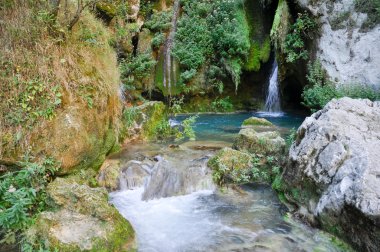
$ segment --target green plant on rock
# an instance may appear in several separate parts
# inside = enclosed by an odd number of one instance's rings
[[[17,100],[10,100],[9,103],[13,104],[10,113],[5,117],[10,125],[17,125],[32,126],[39,118],[52,119],[55,115],[56,108],[60,106],[62,95],[58,86],[54,86],[53,88],[48,88],[42,80],[36,79],[28,81],[23,81],[21,76],[16,75],[13,82],[14,88],[20,88],[21,90]]]
[[[196,135],[194,129],[195,124],[198,117],[198,115],[194,115],[189,117],[183,121],[182,121],[181,125],[183,126],[183,131],[178,131],[176,135],[176,140],[178,141],[183,139],[187,137],[188,138],[191,140],[195,140],[196,139]]]
[[[153,58],[151,54],[146,53],[144,54],[140,54],[134,57],[135,56],[130,56],[124,59],[122,59],[119,65],[120,70],[121,74],[121,80],[124,85],[132,86],[134,85],[136,80],[141,80],[149,76],[152,69],[156,64],[157,63]]]
[[[186,72],[182,79],[185,83],[195,76],[195,73],[205,64],[217,66],[230,76],[237,87],[240,81],[241,68],[248,54],[249,46],[249,33],[244,14],[243,5],[243,1],[228,1],[224,0],[210,1],[204,0],[198,1],[192,0],[182,1],[183,9],[183,13],[178,22],[178,27],[175,38],[175,45],[173,49],[172,54],[180,64],[182,72]]]
[[[374,88],[369,86],[358,84],[347,84],[341,85],[337,87],[328,79],[326,72],[319,61],[317,61],[308,64],[308,69],[307,78],[309,85],[306,86],[302,94],[303,101],[302,104],[309,108],[313,112],[323,108],[328,102],[335,98],[339,98],[346,97],[368,99],[372,100],[372,101],[380,99],[380,92]]]
[[[21,170],[6,173],[0,177],[0,227],[1,225],[0,237],[2,237],[1,243],[16,243],[16,235],[28,228],[33,223],[35,214],[45,210],[47,197],[45,189],[47,185],[52,179],[59,166],[53,159],[47,157],[43,162],[39,163],[24,162],[19,164],[22,166]]]
[[[300,59],[306,60],[309,58],[309,54],[306,48],[306,40],[313,38],[313,34],[317,31],[318,26],[315,20],[310,15],[306,13],[299,13],[296,21],[291,27],[290,33],[286,36],[285,43],[284,51],[286,55],[286,62],[293,63]]]
[[[230,97],[227,97],[223,98],[216,98],[211,104],[211,109],[215,112],[228,112],[233,110],[233,105],[231,101]]]
[[[376,25],[380,23],[380,0],[355,0],[355,6],[356,10],[361,11],[359,12],[367,13],[368,16],[367,19],[362,26],[362,29],[366,30],[367,29],[371,29],[375,27]]]

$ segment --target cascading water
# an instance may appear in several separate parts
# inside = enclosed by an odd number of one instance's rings
[[[174,38],[176,33],[177,27],[177,23],[180,11],[180,2],[179,0],[175,0],[174,4],[173,5],[173,11],[172,26],[165,44],[164,54],[163,71],[163,87],[167,89],[170,96],[171,92],[172,85],[175,86],[176,84],[176,74],[177,76],[176,64],[174,61],[173,56],[172,58],[171,53],[174,43]]]
[[[281,112],[281,104],[279,88],[278,79],[278,65],[276,59],[273,64],[272,71],[269,82],[266,99],[265,106],[265,111],[268,112]]]
[[[220,252],[235,251],[329,251],[334,252],[343,251],[336,247],[330,242],[331,238],[320,232],[288,218],[284,219],[282,214],[283,208],[276,195],[269,186],[259,185],[247,186],[238,191],[225,189],[220,193],[213,184],[211,172],[207,166],[209,156],[215,154],[215,150],[231,144],[220,141],[195,141],[172,147],[164,145],[142,143],[129,146],[122,155],[120,185],[121,191],[111,193],[111,201],[123,216],[130,221],[136,232],[139,252],[191,252],[195,251],[202,252],[216,251]],[[215,128],[216,124],[208,126]]]

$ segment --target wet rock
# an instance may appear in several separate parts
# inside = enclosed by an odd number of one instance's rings
[[[47,193],[50,202],[53,207],[54,211],[46,211],[40,214],[37,219],[35,224],[28,229],[27,234],[27,241],[33,244],[37,242],[45,244],[51,250],[57,249],[60,251],[130,251],[134,249],[134,232],[130,224],[119,214],[117,210],[108,203],[108,194],[106,190],[102,188],[91,188],[87,185],[78,184],[69,179],[58,178],[48,186]]]
[[[297,131],[297,139],[291,147],[289,154],[289,163],[283,175],[288,188],[300,192],[292,197],[300,206],[302,215],[310,215],[320,222],[324,228],[337,234],[353,244],[361,251],[377,251],[380,246],[380,168],[378,164],[380,156],[380,103],[367,100],[356,100],[348,98],[342,98],[328,103],[324,108],[306,119]]]
[[[97,177],[97,180],[100,186],[104,187],[110,191],[113,191],[119,189],[119,180],[121,169],[120,159],[107,159],[103,164],[99,171],[99,173]]]
[[[144,192],[142,196],[143,200],[148,200],[187,194],[200,190],[213,189],[213,185],[210,171],[207,166],[208,157],[191,160],[178,160],[174,158],[160,159],[153,168],[151,176],[146,184]],[[186,166],[182,166],[185,162]],[[178,165],[180,161],[181,165]]]

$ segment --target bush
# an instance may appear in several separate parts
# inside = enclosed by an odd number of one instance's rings
[[[47,198],[45,189],[47,185],[52,179],[54,174],[57,170],[57,165],[55,161],[49,158],[44,160],[42,163],[33,163],[27,162],[20,164],[24,167],[21,170],[13,172],[9,172],[0,177],[0,225],[2,228],[0,234],[4,239],[0,242],[15,243],[16,234],[30,226],[34,220],[34,216],[46,208],[46,202]]]
[[[227,97],[223,98],[216,98],[211,104],[211,109],[216,112],[228,112],[233,110],[233,105],[231,101],[230,97]]]
[[[245,20],[242,1],[231,1],[223,0],[209,1],[203,0],[199,1],[191,0],[182,1],[184,13],[179,20],[177,32],[175,38],[175,45],[172,53],[179,62],[183,71],[188,71],[192,73],[198,69],[207,62],[211,65],[217,66],[229,73],[237,86],[241,80],[235,76],[241,72],[241,66],[247,57],[249,49],[249,30]]]
[[[198,117],[198,115],[193,115],[195,116],[191,116],[183,121],[182,121],[181,125],[183,126],[183,131],[178,131],[176,135],[176,140],[178,141],[183,139],[187,137],[188,138],[191,140],[195,140],[196,139],[196,135],[194,129],[194,124],[195,124]]]
[[[292,63],[300,59],[307,60],[309,56],[309,54],[305,47],[306,47],[305,42],[307,39],[311,39],[313,34],[317,28],[317,23],[306,13],[299,13],[296,21],[291,27],[291,32],[286,36],[285,43],[284,51],[287,55],[286,60],[287,62]]]
[[[380,99],[380,92],[375,90],[372,88],[364,85],[356,84],[347,84],[337,87],[330,81],[329,81],[326,73],[323,69],[321,64],[317,60],[313,63],[308,63],[308,71],[307,78],[309,85],[305,87],[302,96],[303,100],[302,104],[309,108],[313,112],[321,109],[330,101],[335,98],[339,98],[346,97],[368,99],[372,100],[372,101]]]
[[[135,57],[131,56],[125,59],[122,59],[119,65],[120,70],[121,74],[121,80],[124,85],[134,85],[136,80],[141,80],[146,77],[150,76],[150,70],[155,66],[157,62],[153,59],[151,54],[147,53],[143,54],[140,54]]]

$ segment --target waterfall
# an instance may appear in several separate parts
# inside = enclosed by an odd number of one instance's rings
[[[171,55],[171,52],[173,47],[175,34],[177,29],[177,23],[180,11],[180,2],[179,0],[175,0],[173,7],[173,11],[172,26],[165,44],[164,54],[163,71],[163,86],[165,89],[166,87],[169,92],[170,95],[171,91],[171,87],[176,85],[176,66]]]
[[[275,60],[272,67],[272,71],[269,82],[268,87],[266,100],[265,105],[265,111],[268,112],[281,112],[281,104],[279,88],[278,77],[278,65],[276,60]]]

